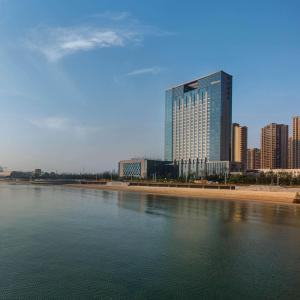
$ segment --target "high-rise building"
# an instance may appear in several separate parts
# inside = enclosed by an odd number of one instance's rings
[[[211,168],[210,172],[222,173],[228,166],[230,159],[231,126],[232,118],[232,76],[222,71],[188,82],[172,87],[166,91],[165,108],[165,160],[170,161],[175,161],[179,166],[179,172],[181,176],[188,174],[197,177],[203,176],[204,169],[209,165]],[[207,162],[213,162],[208,165]]]
[[[242,168],[244,171],[247,167],[247,143],[248,135],[247,137],[248,128],[245,126],[241,126],[237,123],[233,123],[232,125],[232,129],[231,156],[231,161],[241,163]]]
[[[247,170],[253,170],[260,169],[261,167],[261,157],[260,149],[257,148],[247,149]]]
[[[288,140],[288,169],[293,169],[293,137],[289,137]]]
[[[298,117],[293,117],[292,121],[293,125],[292,131],[293,129],[293,136],[292,134],[293,140],[293,168],[296,169],[300,168],[300,116],[296,116]]]
[[[277,169],[279,168],[286,169],[288,165],[288,125],[272,123],[261,129],[261,169]]]

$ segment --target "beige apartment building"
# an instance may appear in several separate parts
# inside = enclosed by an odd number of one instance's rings
[[[286,169],[288,166],[288,125],[272,123],[261,129],[261,169]]]
[[[293,143],[292,150],[292,167],[295,169],[299,169],[300,167],[300,116],[295,116],[297,117],[293,117],[292,122],[293,127],[292,140],[292,145]]]
[[[248,132],[248,128],[245,126],[241,126],[237,123],[233,123],[232,126],[232,132],[231,153],[231,161],[241,163],[242,169],[246,170],[247,166],[247,146]]]
[[[247,170],[256,170],[261,168],[261,154],[260,149],[257,148],[247,149]]]

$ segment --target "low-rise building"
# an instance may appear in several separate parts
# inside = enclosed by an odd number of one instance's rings
[[[206,178],[209,176],[226,176],[231,173],[243,173],[242,162],[218,161],[197,160],[195,161],[191,161],[193,160],[174,162],[178,167],[178,171],[179,177],[186,177],[198,179],[201,178]]]
[[[0,170],[0,178],[7,178],[11,176],[11,171],[6,171],[2,170],[1,172]]]
[[[166,161],[147,159],[133,159],[129,160],[123,160],[119,162],[119,177],[126,178],[152,179],[163,178],[172,178],[177,176],[176,171],[176,166],[172,162]]]
[[[258,172],[263,173],[272,173],[277,175],[284,174],[292,175],[294,177],[300,176],[300,169],[259,169]]]
[[[35,169],[33,173],[33,176],[36,177],[40,177],[42,174],[42,170],[40,169]]]

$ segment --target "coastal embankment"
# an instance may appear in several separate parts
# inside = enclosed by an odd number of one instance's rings
[[[287,188],[275,189],[249,186],[250,187],[238,187],[234,190],[216,189],[188,188],[180,187],[167,187],[145,186],[134,186],[122,184],[108,185],[100,185],[90,184],[86,185],[78,184],[68,184],[69,187],[89,189],[106,190],[116,191],[133,192],[162,195],[166,195],[182,197],[193,197],[201,199],[229,200],[250,201],[254,201],[268,203],[272,203],[294,205],[300,205],[293,203],[296,193],[300,191],[300,188]]]

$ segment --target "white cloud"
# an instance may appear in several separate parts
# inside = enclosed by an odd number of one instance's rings
[[[118,47],[123,47],[132,44],[140,44],[145,36],[149,35],[159,37],[172,35],[174,34],[163,30],[156,27],[142,24],[138,20],[133,18],[127,11],[116,12],[106,11],[107,12],[97,13],[88,17],[84,24],[80,24],[72,27],[55,27],[39,26],[31,30],[25,39],[25,46],[42,54],[51,62],[55,62],[68,55],[82,51],[86,51],[103,48]]]
[[[114,11],[106,11],[102,13],[97,13],[90,16],[90,17],[104,19],[114,21],[121,21],[129,18],[130,17],[130,13],[126,11],[112,12]]]
[[[160,73],[163,69],[163,68],[156,66],[152,67],[139,69],[134,70],[126,74],[129,76],[135,76],[149,74],[155,75]]]
[[[85,26],[79,26],[77,27],[58,27],[54,28],[46,27],[39,27],[31,31],[29,36],[26,41],[26,46],[43,54],[49,61],[53,62],[57,61],[65,56],[81,51],[86,51],[99,48],[122,47],[131,42],[133,43],[139,41],[141,38],[141,34],[136,31],[131,29],[112,28]]]
[[[101,128],[98,126],[94,126],[76,122],[68,118],[57,116],[49,116],[51,117],[46,117],[28,120],[30,124],[38,128],[45,130],[49,130],[59,132],[63,132],[70,133],[81,136],[86,136],[86,135],[95,133],[101,131]]]
[[[47,118],[33,119],[29,120],[29,122],[33,125],[42,129],[46,129],[63,130],[61,131],[68,129],[69,125],[69,123],[68,119],[60,117],[45,117]]]

